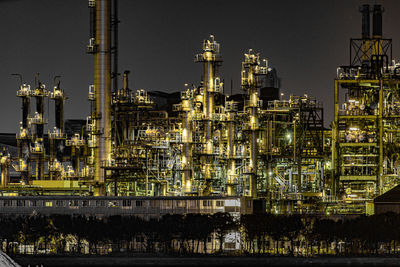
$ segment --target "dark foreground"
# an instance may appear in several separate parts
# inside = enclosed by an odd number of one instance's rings
[[[400,258],[396,257],[319,257],[311,258],[289,257],[247,257],[219,256],[197,257],[168,257],[162,256],[148,257],[138,256],[134,257],[98,256],[56,257],[44,256],[14,256],[14,260],[23,267],[28,266],[32,267],[69,266],[161,266],[251,266],[400,266]]]

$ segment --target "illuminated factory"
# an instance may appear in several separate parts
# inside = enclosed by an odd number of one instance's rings
[[[165,93],[129,88],[129,71],[124,71],[122,86],[118,84],[118,18],[114,0],[91,0],[89,4],[91,24],[88,52],[94,56],[94,84],[89,86],[88,96],[91,112],[84,123],[68,130],[65,124],[63,111],[66,98],[58,77],[54,79],[53,88],[49,89],[36,77],[34,85],[26,84],[22,79],[17,94],[22,104],[22,117],[15,156],[3,149],[1,161],[1,185],[0,192],[2,196],[28,196],[127,197],[211,198],[216,197],[221,199],[234,197],[261,200],[267,212],[278,213],[298,212],[303,213],[359,214],[369,212],[373,199],[399,184],[400,160],[400,129],[398,120],[400,116],[399,65],[392,60],[391,40],[382,37],[382,9],[381,5],[362,5],[362,37],[351,40],[350,63],[337,69],[337,76],[334,83],[334,119],[331,130],[324,128],[323,105],[312,96],[282,95],[279,90],[279,79],[268,61],[250,48],[242,60],[241,83],[243,94],[225,95],[223,78],[218,75],[223,62],[220,45],[212,35],[202,43],[202,51],[193,58],[201,66],[202,82],[196,86],[186,86],[178,93]],[[48,125],[48,118],[53,114],[45,114],[45,104],[49,98],[55,104],[55,125]],[[370,32],[370,14],[372,14],[372,36]]]

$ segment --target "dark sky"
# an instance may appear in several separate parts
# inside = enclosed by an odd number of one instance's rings
[[[203,40],[213,33],[221,46],[224,61],[220,75],[227,81],[234,79],[234,92],[240,92],[239,81],[243,53],[251,48],[269,60],[271,67],[275,67],[282,80],[282,90],[287,97],[290,93],[301,95],[305,93],[312,95],[324,103],[326,126],[333,119],[333,83],[337,66],[348,64],[349,50],[349,37],[360,38],[361,16],[358,9],[361,4],[382,3],[385,9],[383,17],[383,33],[385,38],[393,38],[393,59],[400,59],[400,1],[395,0],[375,1],[327,1],[290,1],[286,0],[266,1],[245,0],[241,1],[210,1],[120,0],[120,71],[127,69],[131,71],[130,88],[135,89],[159,90],[171,92],[181,90],[185,82],[198,84],[201,74],[201,67],[193,61],[194,55],[200,52]],[[85,118],[89,111],[87,96],[88,85],[93,83],[93,56],[85,53],[88,41],[89,19],[87,0],[0,0],[0,84],[1,88],[0,107],[1,117],[0,132],[16,132],[21,117],[20,100],[16,97],[19,81],[10,73],[21,73],[25,81],[33,85],[34,73],[40,73],[40,79],[51,89],[54,75],[62,75],[61,84],[69,98],[66,103],[65,118]],[[54,125],[54,118],[50,115],[50,124]]]

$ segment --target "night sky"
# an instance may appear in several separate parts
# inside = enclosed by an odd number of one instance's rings
[[[220,44],[224,62],[221,71],[221,77],[228,81],[233,79],[234,93],[241,92],[239,81],[243,54],[250,48],[269,60],[271,67],[275,67],[282,80],[282,91],[286,97],[290,94],[302,95],[306,92],[324,103],[326,127],[333,118],[333,83],[337,66],[349,64],[349,39],[361,37],[361,15],[358,10],[360,5],[377,3],[384,5],[383,24],[383,38],[393,38],[393,59],[400,59],[400,1],[395,0],[375,1],[319,1],[251,1],[211,1],[119,0],[120,37],[119,42],[119,71],[130,70],[130,88],[172,92],[182,90],[184,83],[199,83],[201,76],[201,66],[193,62],[194,54],[201,52],[202,41],[212,33]],[[25,81],[33,86],[34,74],[40,73],[39,79],[45,83],[48,89],[52,89],[54,75],[61,75],[61,85],[68,97],[65,109],[65,119],[83,119],[89,114],[89,103],[87,99],[88,86],[93,83],[93,56],[85,53],[89,35],[89,12],[86,0],[0,0],[0,84],[1,88],[0,107],[1,117],[0,132],[17,132],[21,118],[20,101],[15,95],[20,81],[10,73],[21,73]],[[52,127],[55,118],[51,115],[49,120]],[[227,83],[226,91],[230,92],[230,82]],[[51,102],[50,112],[54,109]]]

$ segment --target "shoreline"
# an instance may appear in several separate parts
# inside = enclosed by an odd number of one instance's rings
[[[98,256],[94,255],[90,256],[71,256],[59,255],[45,256],[41,255],[37,256],[13,256],[12,259],[22,266],[41,266],[45,267],[56,266],[145,266],[228,266],[289,266],[307,266],[311,265],[316,266],[354,266],[367,266],[371,265],[376,266],[400,266],[400,258],[392,256],[384,256],[380,257],[372,256],[337,256],[301,257],[279,256],[226,256],[216,255],[194,256],[186,256],[178,257],[161,255],[145,255],[141,254],[136,256]]]

